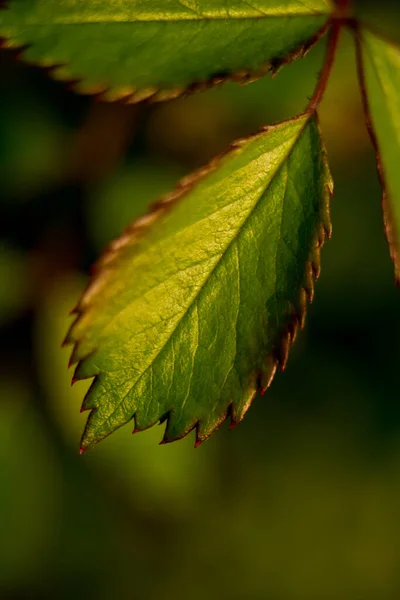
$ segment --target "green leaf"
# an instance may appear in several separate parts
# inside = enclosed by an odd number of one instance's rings
[[[9,47],[29,46],[24,52],[25,59],[47,66],[57,66],[53,74],[59,79],[78,80],[77,89],[85,93],[102,93],[107,100],[126,96],[135,102],[148,97],[159,99],[176,96],[188,89],[200,89],[230,78],[244,80],[259,76],[304,52],[321,34],[333,9],[331,0],[252,0],[236,0],[227,3],[223,0],[86,0],[10,0],[8,9],[0,12],[0,35],[6,39]]]
[[[80,361],[75,372],[76,380],[98,375],[84,401],[83,409],[92,409],[82,440],[82,449],[91,446],[134,417],[136,430],[142,430],[167,419],[164,441],[169,442],[184,436],[196,426],[198,442],[204,441],[230,414],[233,425],[242,419],[258,389],[266,390],[279,364],[284,369],[290,344],[304,319],[306,296],[313,294],[313,273],[319,272],[319,249],[330,227],[328,203],[331,181],[316,119],[308,114],[265,129],[252,137],[236,142],[227,153],[196,174],[184,180],[175,192],[155,205],[153,213],[139,219],[111,246],[98,265],[98,272],[76,309],[79,314],[65,342],[76,342],[71,362]]]
[[[383,207],[385,228],[392,259],[394,263],[396,282],[400,285],[400,132],[400,49],[389,42],[380,38],[365,29],[359,32],[358,46],[359,52],[359,69],[366,111],[367,122],[377,153],[378,168],[383,188]]]
[[[313,295],[312,273],[319,270],[319,249],[329,225],[328,202],[330,179],[315,117],[304,116],[264,130],[255,136],[235,143],[227,154],[181,184],[177,191],[156,205],[153,213],[135,222],[110,248],[98,265],[99,271],[77,307],[78,317],[65,341],[76,342],[71,362],[79,362],[75,374],[76,380],[97,376],[84,402],[83,409],[92,409],[82,441],[82,449],[91,446],[134,417],[136,430],[142,430],[168,418],[164,441],[171,441],[183,436],[197,426],[197,441],[205,440],[230,412],[234,424],[242,419],[258,388],[266,389],[279,363],[283,368],[298,323],[303,324],[306,294]]]

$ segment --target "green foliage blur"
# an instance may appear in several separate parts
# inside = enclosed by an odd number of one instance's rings
[[[397,361],[400,357],[400,292],[393,284],[393,271],[383,233],[375,158],[364,126],[350,35],[345,34],[320,115],[336,186],[332,207],[333,237],[322,250],[322,272],[305,328],[293,347],[285,375],[278,374],[266,396],[257,398],[243,423],[231,432],[224,426],[196,451],[192,435],[177,443],[161,447],[162,426],[134,436],[126,426],[81,457],[77,453],[85,416],[78,411],[88,383],[70,385],[69,348],[59,348],[71,319],[69,314],[87,281],[89,268],[104,246],[147,207],[148,203],[171,189],[180,178],[225,149],[236,138],[303,111],[323,60],[324,43],[277,75],[242,88],[232,84],[200,94],[154,106],[103,105],[90,98],[78,96],[39,69],[22,65],[11,51],[0,52],[0,597],[6,599],[120,598],[292,600],[397,600],[400,596],[400,409]],[[400,12],[394,2],[386,22],[391,29]]]

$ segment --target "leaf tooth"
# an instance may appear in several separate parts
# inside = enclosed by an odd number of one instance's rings
[[[92,304],[95,297],[98,297],[100,292],[103,288],[107,282],[108,276],[108,270],[104,269],[94,278],[92,279],[82,297],[77,307],[80,314],[85,310]],[[74,325],[77,325],[76,321]]]
[[[130,230],[124,232],[118,239],[112,241],[109,245],[106,250],[106,253],[111,254],[116,253],[119,251],[128,244],[130,240],[130,236],[129,234],[131,233],[132,229],[128,229]]]
[[[79,314],[80,310],[79,312],[79,302],[75,307],[70,310],[69,315],[71,316]]]
[[[328,239],[330,239],[332,235],[332,226],[329,213],[329,209],[327,212],[327,215],[324,215],[324,219],[323,224],[326,235]]]
[[[199,92],[203,92],[208,90],[212,84],[212,80],[208,80],[210,81],[201,81],[195,82],[189,85],[185,91],[185,94],[189,94]]]
[[[97,376],[94,381],[93,381],[82,402],[81,408],[81,412],[82,412],[90,410],[95,410],[97,407],[95,403],[94,402],[94,396],[93,394],[100,385],[99,377]]]
[[[303,329],[305,323],[305,319],[307,310],[307,293],[304,287],[302,287],[299,292],[298,300],[297,302],[296,311],[300,329]]]
[[[156,203],[156,207],[162,209],[160,208],[166,209],[169,204],[173,203],[179,199],[183,194],[183,189],[182,182],[179,182],[175,190],[169,194],[159,199]],[[135,230],[132,227],[131,231]]]
[[[141,424],[138,422],[138,418],[136,413],[134,413],[130,420],[133,420],[135,424],[133,431],[132,429],[132,434],[135,435],[138,433],[141,433],[155,426],[159,420],[152,421],[148,423]],[[159,424],[161,425],[161,418]]]
[[[328,171],[329,179],[326,184],[324,192],[324,201],[322,204],[320,211],[320,218],[327,237],[330,239],[332,234],[332,226],[330,214],[330,200],[333,194],[333,185],[332,181],[330,177],[330,173]]]
[[[209,82],[210,87],[213,86],[219,86],[228,80],[227,79],[224,75],[215,75],[213,76],[212,76]]]
[[[194,172],[181,179],[180,183],[179,181],[177,192],[181,191],[186,190],[194,185],[200,179],[208,174],[212,169],[210,166],[211,164],[214,167],[216,159],[212,159],[209,165],[207,165],[198,169]],[[170,196],[174,197],[174,192]]]
[[[318,243],[318,239],[317,241],[317,245],[312,251],[310,259],[313,273],[315,280],[319,278],[321,270],[321,264],[320,249]]]
[[[132,230],[126,230],[120,237],[109,244],[106,248],[103,253],[92,268],[94,272],[92,276],[96,278],[101,276],[104,271],[112,269],[115,261],[119,256],[122,251],[134,241],[134,237],[132,234]]]
[[[284,65],[284,63],[280,60],[281,61],[276,61],[271,63],[270,69],[270,73],[271,79],[274,79],[278,74],[280,72]]]
[[[254,381],[250,387],[245,402],[241,402],[240,405],[236,406],[233,403],[231,410],[231,420],[237,424],[241,422],[244,418],[253,401],[256,396],[258,388],[256,377]]]
[[[230,420],[230,423],[229,430],[235,429],[234,428],[240,423],[234,419],[233,412],[233,402],[228,403],[226,418]]]
[[[322,222],[318,228],[318,239],[317,244],[320,249],[324,244],[326,236],[325,228],[323,227]]]
[[[27,44],[24,44],[18,40],[11,38],[5,38],[1,37],[0,40],[0,48],[8,49],[13,50],[17,49],[18,51],[17,58],[20,58],[23,50],[24,50],[29,47],[28,46]]]
[[[105,269],[110,269],[118,256],[119,252],[108,247],[104,251],[102,255],[90,269],[90,275],[92,278],[96,278],[102,274]],[[123,247],[121,244],[121,248]]]
[[[253,83],[257,81],[262,77],[266,75],[271,69],[271,64],[267,64],[255,72],[251,72],[247,73],[247,74],[240,83],[241,86],[244,86]]]
[[[230,421],[230,425],[228,429],[231,430],[241,423],[251,403],[254,399],[256,395],[257,391],[252,393],[252,394],[250,403],[246,404],[244,408],[241,412],[235,410],[234,404],[232,400],[228,405],[226,413],[226,419]]]
[[[315,35],[307,42],[291,52],[291,53],[283,58],[277,59],[271,62],[270,66],[271,74],[271,78],[275,78],[276,76],[284,66],[290,63],[298,58],[304,58],[313,46],[325,35],[328,30],[330,26],[330,22],[328,20]]]
[[[83,359],[79,359],[79,361],[74,371],[73,378],[75,381],[79,381],[92,378],[93,377],[98,377],[99,373],[95,371],[91,372],[87,372],[85,369],[87,368],[86,364],[87,364],[85,360]],[[89,357],[84,357],[87,358]]]
[[[248,143],[248,139],[244,138],[241,138],[236,140],[230,144],[230,149],[235,150],[235,149],[239,149],[246,145]]]
[[[32,64],[38,64],[46,68],[49,74],[54,79],[63,83],[67,88],[76,93],[79,93],[83,95],[90,95],[95,97],[95,101],[100,100],[101,94],[105,92],[108,86],[103,82],[87,82],[72,75],[67,66],[63,64],[54,64],[47,60],[47,63],[34,60]],[[23,56],[24,60],[28,62],[26,56]]]
[[[314,295],[314,287],[313,270],[311,261],[309,262],[308,262],[305,270],[304,277],[303,285],[306,293],[308,297],[309,302],[312,303]]]
[[[278,363],[277,359],[272,355],[274,354],[269,354],[264,364],[263,370],[260,379],[261,395],[263,395],[270,385],[275,375],[277,369]]]
[[[72,76],[66,65],[59,64],[55,64],[54,63],[49,63],[48,67],[50,71],[52,78],[59,81],[72,84],[78,80]],[[24,56],[24,60],[26,60],[25,58]]]
[[[152,101],[155,97],[157,93],[158,89],[154,87],[150,87],[142,90],[138,90],[133,93],[127,100],[126,104],[136,104],[145,100]]]
[[[176,416],[173,411],[169,411],[169,412],[164,420],[166,420],[166,426],[163,438],[160,443],[163,444],[174,442],[187,436],[191,431],[198,426],[199,420],[197,417],[191,419],[182,427],[181,422],[178,427]]]
[[[288,328],[290,335],[290,340],[291,344],[293,344],[297,336],[298,329],[299,327],[299,323],[296,315],[294,315],[292,320],[288,327]]]
[[[178,97],[184,93],[188,89],[184,86],[163,90],[158,90],[156,94],[151,97],[150,102],[160,102],[168,100],[172,100]],[[136,102],[135,101],[133,96],[132,103]]]
[[[140,217],[134,222],[134,226],[133,231],[141,230],[142,229],[146,229],[155,222],[160,215],[161,211],[160,209],[157,209],[147,214]]]
[[[226,413],[218,418],[213,425],[208,427],[207,429],[204,429],[204,426],[200,420],[196,426],[196,436],[195,443],[194,447],[197,448],[201,444],[207,440],[226,420]]]
[[[61,346],[62,348],[75,343],[75,340],[72,334],[72,332],[73,324],[72,324],[66,335],[61,344]]]
[[[238,83],[239,83],[247,78],[246,77],[249,75],[249,71],[245,69],[241,69],[241,70],[236,71],[229,76],[230,81],[232,81]]]
[[[76,347],[75,347],[72,352],[71,356],[68,363],[68,369],[69,369],[79,361],[79,358],[76,357],[76,355],[75,351]]]
[[[107,83],[101,82],[88,82],[83,80],[73,81],[73,87],[75,91],[83,95],[95,95],[99,97],[107,91],[108,87]]]
[[[279,344],[275,350],[276,358],[280,367],[282,372],[285,370],[288,358],[288,356],[291,344],[291,336],[290,331],[286,331],[281,337]]]
[[[232,402],[229,403],[227,409],[215,420],[211,422],[199,419],[196,425],[196,437],[195,448],[208,439],[227,419],[229,417],[231,421],[230,429],[239,424],[243,419],[255,396],[256,396],[257,390],[252,390],[251,395],[247,402],[240,408],[234,406]]]
[[[325,155],[326,167],[325,171],[327,180],[326,186],[327,188],[327,193],[326,200],[329,208],[330,204],[330,200],[334,195],[334,182],[329,168],[328,161],[326,153],[326,149],[325,151]]]
[[[123,100],[128,100],[136,92],[136,88],[130,84],[126,86],[121,86],[117,88],[108,88],[100,95],[100,100],[106,102],[115,102]]]
[[[161,425],[167,421],[170,414],[170,411],[168,411],[168,412],[161,416],[159,420],[159,425]]]
[[[141,423],[137,414],[135,412],[131,419],[134,419],[135,426],[131,433],[134,435],[143,432],[151,428],[157,424],[157,421],[161,425],[168,419],[169,413],[167,413],[160,418],[154,421],[148,422],[143,422]],[[161,440],[160,444],[164,443],[162,441]]]

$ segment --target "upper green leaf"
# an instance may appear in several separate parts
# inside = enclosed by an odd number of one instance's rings
[[[23,55],[29,60],[48,66],[56,65],[55,76],[62,79],[78,80],[77,89],[84,92],[103,92],[103,98],[112,99],[125,96],[135,101],[145,98],[161,99],[178,95],[189,88],[195,89],[233,77],[241,80],[265,73],[271,67],[275,68],[304,51],[324,25],[333,9],[330,0],[232,0],[115,0],[10,0],[8,9],[0,12],[0,32],[9,47],[29,45]]]
[[[289,347],[299,323],[304,319],[306,294],[313,295],[312,273],[319,271],[319,249],[330,226],[328,201],[331,182],[315,116],[305,115],[261,131],[252,137],[235,143],[228,153],[182,183],[174,193],[157,204],[149,215],[138,220],[113,244],[98,265],[98,273],[77,307],[78,316],[65,341],[76,343],[71,362],[79,362],[75,374],[77,379],[98,375],[84,402],[84,409],[92,409],[82,441],[82,448],[91,446],[134,417],[136,430],[141,430],[167,418],[164,442],[184,436],[197,425],[197,442],[205,440],[225,418],[229,408],[233,424],[242,419],[258,389],[266,389],[279,363],[284,368]]]
[[[368,31],[361,31],[359,40],[360,44],[360,71],[362,79],[369,129],[376,147],[379,172],[384,190],[383,203],[385,226],[391,254],[395,267],[396,282],[400,283],[400,137],[400,49]]]

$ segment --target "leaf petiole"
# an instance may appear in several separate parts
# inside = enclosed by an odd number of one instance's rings
[[[326,55],[323,67],[314,93],[305,111],[305,114],[311,114],[315,112],[321,102],[325,92],[332,70],[335,58],[341,31],[343,24],[343,20],[339,19],[333,19],[331,27]]]

